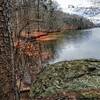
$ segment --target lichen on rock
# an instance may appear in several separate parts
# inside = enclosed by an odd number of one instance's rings
[[[100,61],[98,60],[91,59],[87,59],[85,60],[81,60],[67,61],[61,62],[46,66],[43,70],[38,76],[36,81],[34,82],[33,82],[31,90],[31,97],[35,98],[36,97],[42,96],[43,97],[48,96],[59,93],[59,92],[74,91],[79,91],[85,89],[99,89],[100,87]]]

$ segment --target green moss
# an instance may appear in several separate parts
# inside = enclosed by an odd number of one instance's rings
[[[53,94],[55,94],[59,92],[66,91],[78,91],[82,89],[95,89],[100,88],[100,61],[95,60],[91,59],[92,60],[79,60],[71,61],[61,62],[51,65],[46,66],[44,69],[44,71],[39,74],[37,79],[36,82],[33,83],[31,91],[31,95],[32,97],[45,96],[49,96]]]
[[[82,98],[85,98],[89,100],[99,100],[100,98],[100,91],[99,93],[95,92],[84,92],[86,93],[81,93],[79,97],[80,98],[82,99],[79,100],[84,100]]]

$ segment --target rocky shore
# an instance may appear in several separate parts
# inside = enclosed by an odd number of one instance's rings
[[[36,81],[33,83],[31,91],[31,97],[34,98],[41,97],[45,97],[55,95],[59,93],[64,93],[72,91],[72,92],[74,91],[75,93],[81,91],[89,90],[93,89],[98,90],[100,89],[100,62],[99,60],[91,59],[84,59],[86,60],[81,60],[67,61],[56,63],[51,65],[47,65],[43,70],[38,76]],[[90,98],[92,94],[93,97],[97,97],[100,96],[100,91],[98,92],[87,94]],[[82,93],[79,95],[86,96],[88,96],[87,95],[83,95]],[[67,100],[65,99],[58,99],[61,100]],[[92,99],[87,99],[90,100]],[[95,99],[98,100],[100,99]],[[88,91],[87,93],[89,93]],[[55,100],[54,98],[53,100]]]

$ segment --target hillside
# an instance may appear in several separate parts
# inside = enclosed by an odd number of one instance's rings
[[[100,7],[90,6],[92,7],[76,7],[72,6],[74,7],[70,6],[69,6],[68,10],[69,8],[69,13],[74,14],[85,17],[89,19],[95,24],[100,24]]]
[[[66,14],[66,15],[63,20],[64,20],[65,28],[67,28],[68,26],[71,26],[72,27],[72,29],[86,29],[86,28],[90,28],[94,26],[93,22],[90,21],[89,19],[86,19],[86,18],[77,15],[70,15],[70,14]],[[67,26],[67,27],[66,27]]]

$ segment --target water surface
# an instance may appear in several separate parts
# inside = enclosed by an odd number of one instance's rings
[[[56,62],[68,60],[83,59],[87,58],[91,58],[100,59],[100,28],[92,28],[94,29],[78,30],[72,31],[68,31],[61,33],[57,33],[61,35],[59,36],[58,37],[55,41],[53,41],[47,42],[48,48],[51,49],[51,53],[52,52],[54,56],[52,60],[49,61],[52,62]]]

